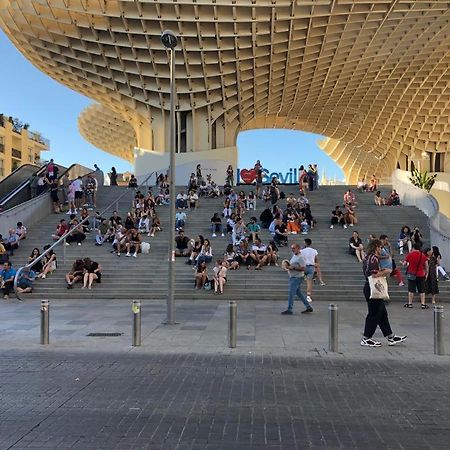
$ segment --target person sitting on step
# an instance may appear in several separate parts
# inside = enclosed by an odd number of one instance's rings
[[[82,259],[77,259],[73,264],[71,270],[67,273],[65,277],[67,288],[68,289],[72,289],[74,284],[77,282],[82,281],[84,277],[85,268],[84,263]]]
[[[219,235],[220,233],[223,238],[224,235],[222,227],[222,221],[219,215],[219,213],[214,213],[214,214],[210,221],[211,225],[212,237],[216,237],[218,233]]]
[[[336,206],[334,210],[331,213],[331,221],[330,228],[333,229],[335,225],[342,225],[342,226],[346,225],[344,215],[340,208],[340,206]]]
[[[374,201],[376,206],[384,206],[385,204],[385,199],[382,197],[381,192],[382,191],[376,191],[375,195],[374,196]]]
[[[183,230],[179,230],[178,236],[175,239],[175,256],[180,257],[189,257],[192,251],[192,246],[191,241],[185,234]]]
[[[187,262],[185,263],[190,265],[194,263],[202,248],[204,242],[204,238],[202,235],[198,235],[197,239],[196,239],[192,245],[192,250],[190,256]]]
[[[24,267],[20,273],[17,284],[17,291],[19,294],[26,293],[31,293],[33,290],[33,284],[36,278],[36,274],[32,269],[28,267]]]
[[[43,266],[41,271],[39,275],[39,278],[45,279],[47,275],[52,273],[53,272],[57,269],[57,259],[56,255],[53,250],[50,250],[48,254],[43,258]],[[49,250],[47,249],[51,246],[48,245],[44,246],[44,251]]]
[[[82,289],[92,289],[92,285],[95,280],[97,283],[101,283],[101,278],[102,274],[101,271],[102,269],[99,263],[88,258],[83,259],[85,269],[84,278]]]
[[[260,232],[261,228],[257,221],[256,217],[251,217],[250,219],[250,223],[247,224],[246,227],[249,233],[249,240],[253,242],[258,238],[258,233]]]
[[[266,245],[262,244],[261,240],[259,238],[254,241],[251,249],[252,251],[250,255],[256,265],[256,270],[261,270],[262,267],[268,263],[267,249]]]
[[[224,254],[224,260],[227,264],[227,268],[231,270],[236,270],[239,268],[239,264],[237,260],[236,261],[237,255],[237,253],[235,252],[233,244],[229,243],[231,244],[228,244],[226,250]]]
[[[126,257],[132,256],[136,259],[137,255],[141,248],[141,243],[142,243],[140,234],[138,230],[134,228],[130,230],[129,230],[127,234],[126,244],[125,246],[127,253],[126,252]]]
[[[195,277],[195,285],[196,289],[202,289],[208,281],[208,273],[207,266],[205,261],[202,261],[201,263],[196,266]]]
[[[227,266],[225,262],[220,259],[219,258],[216,262],[214,269],[213,267],[214,279],[214,286],[215,294],[223,294],[224,290],[224,287],[227,281]]]
[[[397,190],[392,190],[391,193],[387,199],[386,198],[385,204],[388,206],[400,206],[400,197],[396,191]]]
[[[349,253],[356,256],[359,262],[362,263],[365,257],[364,247],[361,240],[358,232],[357,231],[353,231],[352,236],[349,240]]]

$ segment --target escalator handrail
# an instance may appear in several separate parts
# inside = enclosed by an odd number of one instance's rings
[[[22,169],[26,166],[33,166],[39,169],[41,168],[41,167],[35,164],[29,163],[25,163],[27,164],[22,164],[22,165],[18,167],[13,171],[1,180],[0,183],[2,183],[6,181]]]
[[[17,290],[17,286],[19,278],[20,273],[26,268],[30,268],[34,266],[37,262],[41,261],[48,253],[61,243],[65,243],[66,238],[70,235],[77,229],[79,225],[82,225],[92,217],[89,216],[84,219],[80,221],[77,227],[73,228],[61,237],[52,245],[37,258],[34,261],[23,266],[18,269],[14,278],[14,291],[18,300],[22,300]],[[140,188],[145,187],[148,180],[156,173],[153,170],[147,177],[138,187],[134,188],[128,187],[125,192],[115,199],[105,208],[99,213],[101,217],[106,212],[112,208],[115,204],[127,194],[131,191],[136,192]]]
[[[30,177],[26,179],[10,192],[7,194],[2,198],[0,198],[0,208],[6,203],[9,201],[16,195],[20,192],[27,186],[29,185],[31,176]],[[44,171],[46,170],[47,165],[44,165],[40,167],[31,175],[33,176],[37,175],[38,176]],[[21,168],[23,167],[22,165]]]
[[[0,208],[9,201],[13,198],[25,188],[29,186],[31,177],[22,182],[22,183],[4,197],[0,199]],[[70,166],[61,172],[57,179],[58,181],[62,179],[63,176],[67,173],[73,168],[79,164],[75,163]],[[38,176],[42,174],[46,169],[48,165],[44,165],[37,170],[33,175],[37,175]],[[90,175],[93,175],[96,171],[92,171],[82,176],[85,177]],[[48,190],[48,185],[42,192],[43,193]]]

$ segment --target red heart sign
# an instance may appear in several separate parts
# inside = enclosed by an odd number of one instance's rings
[[[242,169],[241,171],[240,169],[240,176],[242,180],[243,180],[245,184],[251,184],[256,178],[257,173],[255,169],[249,169],[251,170],[246,169]]]

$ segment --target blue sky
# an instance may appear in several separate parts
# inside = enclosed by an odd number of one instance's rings
[[[78,116],[85,107],[92,103],[90,99],[58,83],[40,71],[25,59],[4,34],[0,30],[0,52],[2,64],[2,87],[0,91],[0,113],[18,118],[29,124],[31,130],[38,131],[51,141],[51,151],[43,154],[43,158],[52,158],[64,165],[69,165],[75,162],[91,167],[96,163],[103,169],[109,169],[113,164],[119,171],[132,170],[132,166],[127,162],[109,155],[86,142],[78,132],[77,121]],[[256,159],[260,159],[264,167],[271,171],[286,172],[292,167],[313,162],[318,164],[322,175],[323,168],[329,178],[343,179],[342,170],[315,144],[322,136],[295,131],[269,129],[271,130],[255,130],[243,132],[238,136],[239,168],[252,168]]]

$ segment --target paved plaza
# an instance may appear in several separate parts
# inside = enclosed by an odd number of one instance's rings
[[[51,306],[51,344],[45,348],[39,344],[39,302],[2,302],[0,332],[0,448],[157,449],[448,449],[450,440],[450,357],[433,355],[432,310],[405,310],[401,304],[390,304],[389,311],[394,329],[410,337],[403,346],[376,349],[360,348],[359,342],[365,311],[365,303],[340,303],[340,354],[327,352],[327,303],[316,303],[314,315],[301,315],[299,305],[294,316],[286,317],[279,314],[285,305],[278,302],[243,302],[238,305],[238,348],[232,350],[227,347],[228,302],[179,302],[177,316],[180,323],[174,326],[161,325],[165,315],[165,302],[143,302],[143,347],[131,347],[131,307],[126,302],[84,301],[55,301]],[[92,332],[123,332],[121,337],[95,338],[86,336]],[[449,332],[445,343],[450,347]]]

